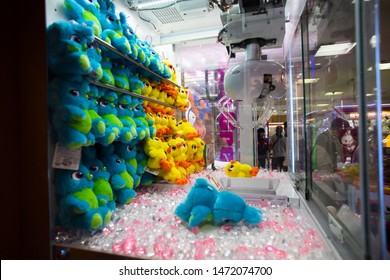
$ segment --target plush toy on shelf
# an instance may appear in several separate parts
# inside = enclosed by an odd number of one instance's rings
[[[237,161],[231,160],[224,168],[224,170],[228,177],[244,177],[248,178],[255,177],[257,174],[259,170],[257,166],[251,167],[251,166],[247,164],[243,164]]]
[[[70,81],[63,79],[53,79],[49,85],[49,103],[51,124],[52,124],[60,145],[70,148],[79,148],[83,146],[89,146],[95,144],[95,136],[91,133],[92,124],[92,120],[88,111],[89,107],[89,102],[87,98],[90,89],[87,81]]]
[[[137,172],[138,166],[138,164],[136,156],[138,152],[138,146],[136,145],[132,145],[120,142],[115,142],[115,152],[119,157],[123,159],[126,165],[126,169],[129,174],[130,174],[134,181],[134,184],[133,188],[135,188],[139,186],[141,177]]]
[[[120,12],[119,15],[121,25],[123,34],[127,39],[130,44],[131,49],[131,53],[128,55],[135,60],[138,60],[139,55],[141,55],[140,52],[140,47],[137,43],[137,36],[134,31],[127,22],[126,15],[122,12]]]
[[[81,24],[93,27],[94,35],[98,37],[101,35],[102,29],[100,22],[99,23],[100,6],[96,0],[87,0],[89,1],[81,0],[64,0],[64,8],[65,14],[69,19],[74,20],[80,24]]]
[[[260,210],[248,205],[242,197],[231,192],[225,191],[218,192],[206,179],[198,178],[188,194],[185,200],[177,206],[174,212],[175,215],[188,224],[189,228],[192,228],[199,225],[203,222],[211,222],[220,225],[232,223],[236,224],[242,221],[252,225],[256,225],[260,223],[262,219],[261,211]]]
[[[116,138],[112,139],[106,139],[105,137],[101,139],[97,139],[97,142],[101,144],[106,146],[110,144],[121,136],[121,132],[123,127],[123,125],[119,118],[118,119],[116,105],[118,101],[118,94],[110,89],[100,88],[101,92],[101,97],[98,102],[98,114],[102,117],[105,122],[107,131],[111,136],[111,132],[114,132]],[[122,135],[122,137],[129,138],[133,135],[126,136]]]
[[[98,145],[98,157],[103,163],[106,167],[108,172],[111,174],[110,181],[111,186],[113,190],[115,201],[119,204],[128,204],[133,200],[137,193],[133,190],[134,185],[134,181],[130,174],[126,171],[126,165],[123,159],[116,154],[114,145],[110,145],[106,147]]]
[[[92,64],[87,52],[87,45],[94,42],[93,30],[91,27],[66,21],[58,21],[51,24],[47,29],[47,37],[48,45],[47,49],[48,59],[48,65],[50,78],[61,77],[66,76],[75,80],[81,80],[83,75],[86,75],[95,78],[100,75],[93,70],[95,69],[99,69],[97,60]],[[91,65],[95,65],[93,69]]]
[[[97,104],[100,97],[101,92],[98,87],[92,84],[89,85],[90,90],[87,94],[88,104],[89,102],[88,111],[92,121],[91,133],[94,135],[95,139],[97,139],[105,136],[106,132],[106,127],[105,122],[101,116],[97,113],[98,109]],[[109,137],[114,137],[114,135],[110,136],[106,136]]]
[[[167,160],[167,156],[165,152],[164,145],[161,139],[156,137],[152,138],[148,138],[144,140],[143,148],[146,155],[148,157],[147,166],[152,169],[158,169],[162,168],[168,170],[172,167],[172,164]]]
[[[58,204],[58,209],[57,213],[58,225],[67,228],[94,230],[100,229],[103,225],[109,222],[111,218],[111,213],[108,207],[104,206],[100,206],[97,198],[93,190],[94,185],[92,181],[93,177],[86,167],[82,163],[76,171],[73,170],[57,169],[55,175],[55,181],[56,193]]]
[[[114,62],[111,71],[114,77],[115,82],[115,86],[124,89],[128,91],[130,90],[129,78],[131,71],[129,67],[125,64],[120,62]]]
[[[106,55],[103,54],[101,64],[103,72],[102,76],[103,77],[99,80],[103,83],[114,86],[115,84],[115,79],[113,74],[111,70],[112,70],[112,61],[110,57]]]
[[[95,147],[93,146],[82,148],[82,162],[84,166],[86,166],[93,177],[93,191],[97,198],[99,206],[107,206],[111,210],[116,210],[116,205],[114,198],[112,188],[109,182],[111,175],[107,170],[103,163],[98,159]]]
[[[174,159],[172,153],[172,148],[170,147],[169,146],[167,142],[163,142],[164,146],[165,153],[167,154],[167,160],[171,163],[172,167],[168,170],[164,169],[161,169],[158,174],[158,176],[174,184],[181,185],[187,184],[188,183],[188,179],[184,176],[182,174],[176,167],[174,161]]]
[[[131,107],[130,107],[132,103],[132,97],[129,95],[125,94],[121,94],[118,99],[117,108],[117,115],[123,125],[123,127],[121,131],[121,134],[118,140],[124,143],[130,143],[130,141],[137,137],[136,123],[133,119],[133,113]]]
[[[184,119],[176,123],[177,130],[176,128],[176,134],[186,140],[190,140],[196,138],[194,137],[199,137],[199,133],[197,131],[188,120]]]
[[[100,7],[99,21],[101,25],[103,30],[101,35],[101,39],[110,44],[125,55],[131,55],[131,49],[130,44],[126,37],[123,34],[123,30],[119,20],[116,15],[115,6],[114,2],[109,0],[98,0]],[[122,58],[113,52],[107,52],[107,54],[113,58]]]

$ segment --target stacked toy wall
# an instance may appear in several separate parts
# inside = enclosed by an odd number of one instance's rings
[[[203,153],[204,143],[196,129],[185,119],[176,121],[175,110],[185,111],[189,105],[187,89],[177,85],[175,69],[171,63],[159,55],[148,42],[141,39],[133,30],[124,13],[117,13],[115,3],[109,0],[63,0],[64,19],[52,22],[47,28],[49,85],[49,112],[53,143],[57,143],[53,164],[55,168],[54,181],[57,205],[56,225],[68,228],[95,230],[102,228],[111,219],[111,213],[117,206],[130,203],[136,195],[135,188],[163,179],[175,184],[186,184],[188,175],[201,170],[204,165]],[[112,51],[106,44],[113,47],[120,52]]]

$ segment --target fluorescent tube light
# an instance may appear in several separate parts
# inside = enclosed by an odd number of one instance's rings
[[[390,68],[390,63],[380,63],[379,65],[379,69],[382,70],[389,70]],[[370,67],[366,70],[368,71],[372,71],[373,69],[374,68]]]
[[[326,92],[325,95],[326,96],[340,95],[344,93],[343,92],[339,92],[335,91],[336,92]]]
[[[143,1],[137,5],[139,6],[135,7],[140,10],[145,9],[162,8],[169,5],[177,3],[176,2],[176,0],[156,0],[152,1]]]
[[[318,50],[315,55],[315,57],[326,56],[332,56],[345,54],[349,52],[356,44],[357,43],[337,43],[339,44],[323,45],[318,49]]]
[[[318,104],[315,106],[320,107],[325,107],[329,105],[330,104]]]
[[[297,84],[302,84],[304,82],[305,84],[316,83],[318,82],[319,78],[309,78],[305,79],[299,79],[297,80]]]

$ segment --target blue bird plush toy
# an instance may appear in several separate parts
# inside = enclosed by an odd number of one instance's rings
[[[90,90],[87,94],[88,106],[88,111],[92,121],[91,133],[94,135],[95,139],[98,138],[104,137],[106,133],[106,127],[105,122],[102,117],[98,114],[98,110],[97,103],[100,97],[101,92],[98,87],[92,84],[89,85]],[[110,136],[113,137],[115,136]]]
[[[217,199],[214,204],[212,213],[213,219],[217,224],[230,223],[237,223],[242,220],[249,224],[259,224],[262,218],[261,211],[252,206],[248,206],[244,199],[240,196],[231,192],[227,191],[221,191],[218,195]]]
[[[59,143],[63,146],[70,148],[79,148],[83,146],[89,146],[95,144],[95,136],[91,133],[92,123],[92,119],[88,110],[89,108],[89,102],[87,98],[90,89],[87,81],[82,81],[78,82],[74,81],[70,81],[63,79],[53,79],[49,85],[49,98],[50,118]]]
[[[218,196],[218,192],[207,180],[202,178],[198,178],[188,194],[184,202],[178,205],[174,212],[176,216],[177,216],[185,222],[188,223],[189,227],[192,228],[198,225],[212,214],[214,204]]]
[[[100,6],[96,0],[64,0],[64,10],[66,15],[69,19],[74,20],[80,24],[84,24],[93,28],[94,35],[98,37],[102,34],[102,28],[98,18],[100,13]]]
[[[101,64],[103,72],[102,77],[100,80],[102,83],[108,84],[114,86],[115,84],[115,79],[113,74],[111,70],[112,70],[112,61],[110,57],[104,54],[103,53]]]
[[[110,44],[118,50],[124,54],[127,55],[131,54],[131,48],[129,43],[127,39],[123,34],[121,25],[119,20],[116,15],[115,8],[115,4],[110,0],[97,0],[100,5],[100,10],[99,21],[101,25],[103,30],[101,35],[101,39]],[[120,56],[112,52],[108,54],[113,58],[120,58]]]
[[[82,79],[82,75],[86,75],[96,79],[100,74],[94,71],[99,70],[99,63],[95,61],[91,63],[92,58],[89,57],[87,52],[88,44],[90,44],[94,41],[93,30],[91,27],[78,24],[66,21],[58,21],[51,24],[47,29],[47,50],[49,74],[53,77],[64,77],[65,75],[69,76],[73,79]]]
[[[120,158],[124,159],[126,165],[126,169],[127,171],[132,177],[134,181],[134,188],[138,187],[140,184],[141,175],[137,174],[138,164],[136,156],[138,152],[138,150],[137,145],[132,145],[124,143],[119,142],[115,142],[115,152]]]
[[[236,194],[226,191],[219,192],[206,180],[202,178],[198,178],[188,194],[184,202],[178,205],[174,212],[174,214],[187,223],[190,228],[197,226],[202,222],[210,220],[216,224],[237,223],[242,220],[249,224],[258,224],[262,221],[261,211],[251,206],[247,205],[243,198]]]
[[[107,206],[99,206],[98,200],[93,190],[93,185],[92,176],[84,165],[80,164],[79,169],[75,171],[71,170],[57,169],[55,175],[55,181],[56,193],[58,204],[58,208],[57,215],[58,225],[67,228],[71,228],[91,230],[96,230],[101,228],[105,224],[109,222],[111,218],[111,213]]]
[[[122,28],[123,34],[127,39],[129,43],[131,48],[131,53],[128,55],[132,58],[137,61],[139,60],[139,56],[141,56],[141,49],[139,45],[137,43],[137,36],[134,31],[127,22],[126,15],[122,12],[119,13],[121,26]]]
[[[93,191],[95,194],[98,201],[99,206],[107,206],[111,210],[115,210],[116,206],[114,199],[113,191],[109,182],[111,175],[107,170],[103,163],[98,159],[95,147],[93,146],[82,148],[82,164],[88,168],[90,173],[93,177]]]
[[[114,77],[115,82],[115,86],[126,90],[130,90],[129,79],[128,79],[130,75],[131,72],[129,67],[125,64],[120,62],[114,62],[112,67],[111,71]]]
[[[97,104],[98,110],[98,114],[102,117],[105,122],[106,128],[106,133],[104,137],[98,138],[97,137],[96,142],[101,144],[105,146],[109,145],[120,137],[120,135],[123,125],[119,118],[117,116],[117,112],[116,105],[118,101],[118,97],[117,93],[111,90],[103,88],[100,88],[99,91],[101,91],[100,96],[101,96]],[[112,139],[112,133],[114,133],[114,137]]]
[[[98,152],[99,158],[107,168],[107,171],[111,174],[110,181],[111,186],[114,194],[114,198],[117,203],[121,205],[130,203],[136,195],[136,193],[133,189],[134,185],[134,181],[130,174],[127,172],[126,167],[124,160],[114,153],[115,149],[114,145],[110,145],[106,147],[98,145]]]
[[[130,143],[130,141],[137,137],[137,127],[135,122],[133,118],[133,112],[130,106],[131,106],[132,102],[132,97],[129,95],[125,94],[121,94],[118,99],[117,108],[117,114],[118,118],[122,121],[123,127],[121,131],[121,134],[118,140],[121,142],[126,143]]]

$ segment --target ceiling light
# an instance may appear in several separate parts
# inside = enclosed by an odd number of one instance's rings
[[[339,92],[336,91],[332,92],[326,92],[325,95],[326,96],[340,95],[344,93],[343,92]]]
[[[315,106],[320,107],[325,107],[329,105],[330,104],[318,104]]]
[[[323,45],[320,47],[315,55],[315,57],[326,56],[332,56],[345,54],[349,52],[356,44],[357,43],[337,43],[339,44]]]
[[[137,5],[136,9],[142,10],[143,9],[150,9],[163,7],[168,5],[175,4],[176,2],[176,0],[155,0],[153,1],[138,1],[138,5]]]
[[[318,82],[319,78],[310,78],[306,79],[299,79],[297,80],[297,84],[302,84],[304,82],[305,84],[316,83]]]

